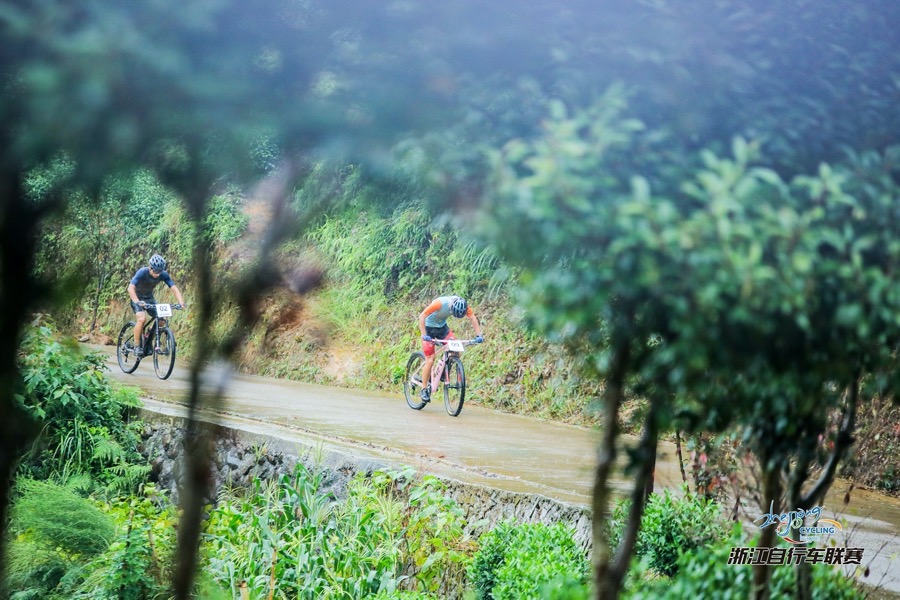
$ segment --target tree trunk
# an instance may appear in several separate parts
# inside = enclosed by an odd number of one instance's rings
[[[763,455],[761,460],[765,470],[763,480],[764,502],[770,508],[770,512],[776,514],[781,512],[780,501],[782,486],[780,468],[773,465],[768,456]],[[771,567],[766,564],[758,564],[753,566],[753,584],[752,597],[756,600],[770,600],[770,589]],[[760,538],[757,548],[770,548],[775,546],[776,540],[776,525],[770,525],[761,530]]]
[[[610,577],[611,551],[606,529],[610,492],[608,484],[616,456],[615,446],[618,433],[618,411],[624,399],[624,388],[629,359],[629,348],[627,340],[613,350],[612,366],[605,396],[603,432],[593,488],[592,505],[592,534],[593,548],[592,561],[595,581],[596,599],[601,600],[611,600],[618,596],[618,586],[614,577]]]
[[[626,528],[620,545],[616,552],[614,560],[607,574],[606,588],[609,594],[607,597],[614,598],[619,594],[633,556],[648,496],[648,489],[652,490],[653,472],[658,444],[658,426],[656,406],[652,403],[645,421],[644,429],[637,453],[639,464],[634,483]]]
[[[177,544],[177,560],[173,583],[174,595],[177,600],[187,600],[192,595],[202,523],[202,511],[205,500],[210,494],[211,469],[210,465],[212,436],[204,435],[204,429],[197,419],[197,414],[203,399],[201,384],[201,372],[205,363],[213,359],[213,345],[209,332],[213,316],[212,276],[209,253],[202,239],[202,218],[205,213],[206,197],[205,186],[198,186],[194,194],[187,195],[190,202],[194,203],[192,215],[197,225],[197,237],[194,242],[194,263],[197,273],[198,318],[196,328],[196,342],[197,354],[191,369],[191,388],[189,396],[188,419],[184,441],[184,456],[186,477],[181,500],[182,515],[179,522]],[[224,393],[222,386],[217,386],[220,391]]]
[[[683,453],[680,435],[680,432],[676,429],[675,433],[676,445],[676,451],[678,459],[680,471],[682,477],[683,483],[687,484],[688,481],[684,465]]]
[[[106,278],[105,273],[105,267],[102,262],[99,266],[98,278],[96,290],[94,296],[92,318],[89,333],[95,333],[97,323],[100,298]]]
[[[855,418],[859,398],[860,376],[857,372],[855,379],[847,391],[843,418],[838,430],[834,447],[819,479],[806,494],[802,494],[802,486],[808,476],[808,468],[813,459],[815,448],[810,448],[801,454],[795,465],[789,492],[789,499],[792,508],[810,510],[824,500],[825,495],[832,484],[838,465],[844,454],[853,443],[853,433],[855,429]],[[796,599],[801,600],[813,600],[812,567],[804,561],[794,566],[797,582]]]
[[[26,205],[18,174],[3,170],[0,176],[0,284],[0,525],[7,523],[11,487],[16,466],[21,455],[37,434],[36,425],[20,407],[14,397],[19,376],[16,362],[21,329],[29,311],[40,297],[41,289],[32,276],[37,236],[37,226],[42,215],[51,205],[38,206]],[[6,536],[0,536],[0,597],[5,597],[5,590]]]

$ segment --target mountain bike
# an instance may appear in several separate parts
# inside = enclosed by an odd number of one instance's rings
[[[477,343],[473,340],[433,339],[433,343],[440,348],[440,357],[433,365],[429,384],[432,394],[436,393],[439,387],[443,388],[445,408],[450,416],[458,416],[462,409],[465,397],[466,384],[462,356],[466,346]],[[426,356],[421,352],[413,352],[407,363],[403,387],[407,403],[412,409],[421,410],[427,403],[421,399],[421,391],[423,386],[422,371]]]
[[[131,321],[123,326],[118,337],[117,352],[118,363],[123,372],[130,374],[135,371],[143,358],[153,355],[155,375],[164,380],[170,376],[174,367],[176,355],[176,342],[174,334],[168,326],[168,320],[172,315],[173,309],[182,310],[181,304],[145,304],[144,307],[151,319],[145,324],[142,334],[142,344],[143,356],[136,356],[134,345],[134,328],[137,322]]]

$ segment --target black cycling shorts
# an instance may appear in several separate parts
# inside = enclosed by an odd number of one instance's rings
[[[450,332],[449,324],[446,324],[442,327],[430,327],[426,326],[426,334],[434,339],[446,339]]]
[[[135,302],[131,301],[131,306],[135,314],[142,311],[147,312],[151,316],[156,316],[156,312],[155,308],[142,308]],[[152,297],[148,299],[140,299],[144,302],[150,304],[155,304],[157,303],[156,299]]]

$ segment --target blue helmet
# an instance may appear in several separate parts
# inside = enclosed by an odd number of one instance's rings
[[[451,307],[451,311],[454,317],[460,318],[464,316],[467,312],[468,306],[466,300],[462,298],[458,298],[453,301]]]
[[[165,260],[162,256],[158,254],[154,254],[149,261],[149,265],[153,270],[157,272],[161,272],[165,269],[167,265]]]

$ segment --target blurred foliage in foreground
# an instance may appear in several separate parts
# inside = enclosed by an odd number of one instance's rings
[[[139,422],[131,420],[129,412],[140,404],[134,389],[111,385],[106,376],[106,356],[100,353],[85,353],[76,345],[59,337],[46,322],[31,328],[22,345],[19,360],[22,378],[15,397],[41,427],[40,434],[19,464],[19,475],[30,478],[51,479],[86,492],[102,491],[110,495],[135,491],[149,473],[149,467],[137,452]]]

